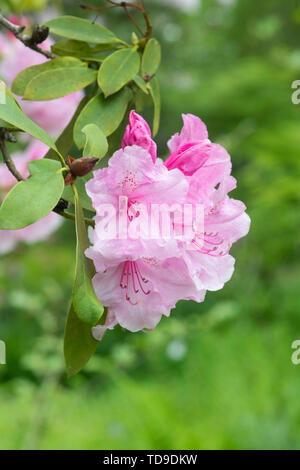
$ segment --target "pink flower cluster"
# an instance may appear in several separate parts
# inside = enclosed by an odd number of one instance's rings
[[[197,117],[191,114],[183,115],[184,124],[181,133],[173,136],[168,143],[170,155],[164,162],[156,156],[156,145],[152,139],[149,127],[142,117],[132,111],[122,144],[122,150],[117,151],[110,160],[108,168],[95,171],[92,179],[85,185],[96,212],[95,229],[90,231],[91,246],[85,254],[94,261],[97,273],[93,280],[95,291],[101,302],[108,308],[105,324],[93,328],[94,337],[100,340],[107,328],[111,329],[117,324],[131,331],[155,328],[162,315],[168,316],[178,300],[188,298],[202,303],[207,290],[214,291],[220,289],[232,276],[234,269],[234,259],[229,253],[232,244],[248,233],[250,222],[243,203],[227,196],[236,187],[236,180],[232,177],[230,156],[223,147],[210,141],[205,124]],[[175,204],[202,204],[204,216],[204,231],[194,227],[191,240],[187,243],[183,240],[160,237],[148,240],[142,237],[103,239],[103,206],[114,205],[117,216],[122,209],[119,204],[120,196],[128,199],[127,213],[130,226],[140,215],[140,207],[158,203]]]
[[[4,254],[14,249],[18,242],[33,243],[45,239],[61,225],[62,218],[57,214],[51,212],[45,217],[33,224],[20,230],[0,230],[0,254]],[[27,178],[29,175],[27,164],[31,161],[42,158],[49,148],[43,143],[36,141],[32,141],[25,151],[15,153],[12,158],[17,169],[23,178]],[[16,183],[14,176],[9,171],[4,163],[0,163],[0,201],[3,200],[6,195],[9,191]]]

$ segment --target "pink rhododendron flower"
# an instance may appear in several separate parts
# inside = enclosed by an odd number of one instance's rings
[[[184,124],[180,134],[176,134],[169,140],[168,144],[171,154],[164,163],[168,169],[178,168],[185,174],[189,182],[189,189],[186,201],[193,204],[203,204],[205,233],[196,233],[192,243],[192,249],[183,250],[182,254],[189,267],[191,274],[200,289],[215,290],[222,288],[225,282],[229,280],[234,270],[234,260],[229,254],[230,247],[235,241],[249,233],[250,220],[245,211],[246,207],[242,202],[228,197],[228,193],[236,188],[236,181],[231,175],[231,163],[230,156],[222,146],[211,142],[208,138],[207,128],[200,118],[190,114],[182,115]]]
[[[79,103],[83,97],[83,91],[78,91],[64,97],[49,101],[24,101],[17,97],[25,114],[29,117],[53,137],[57,137],[64,129],[72,117]],[[14,79],[20,71],[30,66],[41,64],[47,60],[44,56],[26,47],[9,32],[0,33],[0,53],[1,57],[0,66],[0,75],[10,88]],[[50,46],[54,42],[50,39],[48,39],[40,45],[45,49],[50,50]],[[27,24],[22,20],[22,24]],[[15,18],[14,22],[17,22]]]
[[[18,230],[0,230],[0,254],[6,253],[10,251],[16,246],[18,242],[33,243],[45,239],[61,225],[62,218],[57,214],[50,212],[47,216],[25,228]],[[21,175],[25,178],[29,177],[28,166],[28,162],[41,158],[44,156],[48,149],[46,145],[37,141],[33,141],[24,152],[17,152],[11,156],[17,169]],[[5,164],[1,162],[0,167],[0,196],[2,200],[12,187],[17,183],[14,177],[7,168]]]
[[[232,177],[230,156],[223,147],[210,141],[205,124],[197,117],[190,114],[183,116],[184,125],[180,134],[175,134],[168,143],[171,154],[163,164],[150,149],[155,149],[148,124],[133,111],[122,144],[125,149],[116,153],[112,158],[107,169],[98,170],[86,186],[97,213],[95,229],[91,235],[92,247],[85,252],[94,262],[97,273],[94,279],[95,290],[100,300],[109,309],[105,324],[93,328],[94,338],[101,339],[106,328],[111,329],[118,323],[131,331],[155,327],[163,314],[167,315],[179,299],[192,299],[198,302],[203,301],[207,290],[218,290],[231,278],[234,268],[234,259],[229,253],[232,243],[248,233],[250,222],[243,203],[227,196],[236,187],[236,180]],[[139,212],[138,203],[169,202],[182,202],[193,205],[200,204],[203,209],[204,228],[193,227],[193,236],[189,242],[180,238],[169,240],[158,239],[142,240],[121,239],[102,240],[103,228],[99,215],[102,203],[110,203],[117,207],[117,198],[121,194],[126,194],[130,202],[128,216],[134,218]],[[170,186],[167,174],[173,175],[173,186]],[[125,147],[126,143],[134,146]],[[163,165],[167,173],[162,170]]]
[[[133,110],[131,110],[129,118],[129,124],[127,125],[125,133],[122,142],[122,148],[123,150],[126,146],[137,145],[143,148],[149,152],[154,162],[156,158],[157,148],[156,143],[152,140],[151,135],[151,131],[149,126],[145,120]]]
[[[206,127],[198,117],[189,114],[183,116],[184,125],[180,134],[175,134],[168,143],[171,153],[164,164],[169,168],[180,168],[189,178],[189,189],[187,200],[193,203],[202,203],[204,210],[204,223],[205,231],[201,233],[196,232],[192,243],[193,249],[183,250],[183,256],[189,267],[190,272],[200,289],[215,290],[221,289],[226,281],[230,279],[234,270],[234,258],[228,254],[232,244],[248,233],[250,225],[250,218],[245,212],[246,207],[242,202],[229,197],[228,193],[236,188],[236,181],[231,175],[231,165],[230,156],[223,147],[209,141]]]
[[[135,145],[116,152],[109,161],[109,167],[94,172],[94,177],[85,185],[97,214],[95,221],[95,229],[90,232],[92,247],[86,250],[86,255],[93,259],[97,272],[93,282],[96,293],[103,304],[108,307],[107,321],[105,326],[95,327],[95,335],[99,338],[105,329],[113,326],[117,323],[133,332],[145,328],[154,328],[163,314],[167,315],[179,299],[186,298],[201,301],[205,293],[198,290],[189,274],[187,266],[180,256],[180,247],[175,239],[164,239],[163,236],[155,240],[131,237],[119,239],[119,230],[115,239],[103,240],[102,211],[104,203],[114,206],[117,218],[120,212],[119,203],[120,196],[128,198],[127,221],[129,227],[137,222],[141,216],[141,204],[148,208],[152,204],[164,202],[169,205],[180,202],[184,204],[187,194],[188,184],[184,175],[177,169],[168,171],[161,160],[157,158],[154,164],[150,154],[142,148]]]
[[[165,163],[168,169],[179,168],[185,175],[191,175],[201,166],[203,166],[211,154],[213,145],[208,138],[207,130],[205,124],[197,117],[189,114],[187,115],[183,115],[184,125],[180,134],[176,134],[169,140],[168,144],[171,154],[167,159]]]

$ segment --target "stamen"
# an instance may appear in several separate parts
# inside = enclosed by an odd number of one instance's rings
[[[141,289],[144,294],[147,295],[151,292],[149,291],[151,290],[145,291],[142,285],[141,281],[142,280],[145,284],[146,282],[147,284],[148,280],[144,280],[146,279],[142,277],[138,267],[137,262],[133,262],[134,266],[135,273],[137,277],[138,282]],[[141,278],[141,280],[140,281],[140,276]]]
[[[125,275],[125,270],[127,266],[127,262],[128,264],[127,260],[124,264],[121,277],[120,282],[120,286],[122,289],[126,288],[126,285],[123,284],[123,280]]]
[[[136,305],[140,302],[140,298],[135,301],[131,300],[131,293],[137,294],[141,288],[141,290],[145,296],[146,295],[150,294],[150,290],[146,291],[141,283],[147,284],[148,280],[142,276],[136,261],[125,261],[124,263],[120,280],[120,287],[127,290],[125,296],[127,301],[132,305]]]
[[[200,235],[201,234],[196,234],[196,237],[208,244],[217,246],[222,244],[224,243],[224,239],[222,238],[220,238],[219,233],[213,233],[207,234],[205,231],[203,239]]]
[[[139,289],[136,289],[135,282],[135,278],[133,268],[133,262],[129,263],[131,264],[131,271],[132,275],[133,287],[135,293],[138,293],[139,291]]]
[[[149,281],[141,275],[139,268],[137,264],[138,263],[134,263],[136,264],[136,267],[141,278],[144,283],[148,283]]]
[[[207,239],[203,239],[201,240],[205,241],[203,242],[213,246],[212,248],[208,248],[203,246],[201,246],[195,239],[191,242],[199,249],[197,250],[203,254],[206,254],[213,257],[221,257],[226,255],[230,252],[231,244],[227,242],[227,250],[218,251],[218,249],[222,244],[223,246],[224,240],[222,239],[216,240],[215,242],[206,240]],[[200,238],[199,236],[196,238]]]
[[[139,301],[138,299],[136,302],[131,301],[131,299],[129,295],[128,288],[129,284],[128,280],[129,282],[129,277],[131,273],[129,271],[129,262],[125,262],[127,263],[127,271],[126,275],[127,277],[126,294],[126,300],[132,305],[136,305],[140,302]]]

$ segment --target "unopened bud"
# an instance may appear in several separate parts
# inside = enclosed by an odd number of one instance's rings
[[[139,39],[134,31],[133,33],[132,31],[132,35],[131,37],[132,43],[133,45],[137,45],[139,43]]]
[[[48,37],[49,33],[49,28],[46,26],[40,25],[42,26],[37,26],[33,29],[31,37],[27,40],[27,43],[30,45],[36,45],[42,43]]]
[[[77,177],[78,176],[83,176],[89,173],[94,167],[99,160],[98,158],[90,157],[84,157],[77,159],[73,159],[72,157],[68,157],[68,164],[71,172],[73,176]]]

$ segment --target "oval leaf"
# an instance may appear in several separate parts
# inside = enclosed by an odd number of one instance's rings
[[[143,78],[138,75],[135,75],[133,78],[133,80],[138,87],[146,94],[149,94],[147,87],[147,83],[143,80]]]
[[[103,94],[98,95],[92,98],[83,109],[78,118],[74,126],[74,141],[79,149],[83,148],[85,144],[85,136],[82,132],[82,129],[87,125],[93,123],[100,127],[105,136],[108,136],[116,130],[123,119],[125,113],[130,99],[132,95],[129,89],[125,88],[117,94],[105,100]]]
[[[81,321],[76,314],[73,306],[71,304],[66,324],[64,338],[64,354],[68,377],[76,374],[81,370],[95,352],[99,342],[95,340],[92,336],[91,328],[88,324]]]
[[[101,25],[93,23],[85,19],[69,16],[64,16],[52,19],[45,23],[44,24],[50,28],[50,32],[66,38],[97,44],[103,44],[121,42],[110,30]]]
[[[148,88],[153,101],[154,107],[153,128],[153,135],[154,137],[157,133],[159,128],[160,122],[160,111],[161,107],[160,92],[158,80],[155,76],[148,84],[147,86]]]
[[[96,212],[95,211],[92,205],[92,202],[89,196],[87,195],[85,187],[86,182],[91,178],[90,174],[87,175],[76,179],[75,184],[79,197],[81,205],[83,208],[88,210],[92,212]],[[69,202],[73,204],[75,204],[74,197],[74,193],[73,193],[71,185],[67,185],[64,189],[62,197]]]
[[[4,99],[0,101],[0,118],[12,125],[24,131],[47,145],[51,148],[58,154],[59,154],[58,150],[54,142],[50,136],[41,128],[27,117],[23,112],[20,107],[16,102],[13,96],[2,81],[0,81],[0,91],[4,89]]]
[[[108,148],[108,143],[106,138],[102,130],[96,125],[92,123],[84,127],[82,130],[86,137],[86,141],[85,146],[83,152],[83,157],[97,157],[100,159],[104,157],[107,152]]]
[[[23,99],[27,100],[42,101],[56,99],[65,96],[81,89],[92,83],[92,82],[96,80],[96,72],[86,66],[69,68],[67,67],[43,72],[36,76],[30,81],[25,90]]]
[[[57,204],[62,194],[64,187],[64,179],[60,171],[61,167],[60,163],[54,160],[44,159],[29,162],[28,166],[31,176],[25,181],[20,182],[13,187],[4,200],[0,208],[0,229],[14,230],[23,228],[39,220],[50,212]]]
[[[160,63],[161,59],[161,47],[159,43],[156,39],[152,38],[147,43],[145,47],[142,59],[142,65],[141,67],[143,76],[150,76],[156,73]]]
[[[127,48],[113,53],[104,60],[99,70],[98,77],[98,83],[103,92],[106,97],[118,91],[132,79],[138,72],[140,64],[140,57],[135,48]]]
[[[85,256],[85,251],[89,246],[89,242],[86,230],[82,208],[79,199],[76,189],[74,197],[75,201],[75,221],[77,242],[76,253],[76,259],[75,278],[72,296],[73,307],[79,319],[84,322],[92,326],[94,326],[99,320],[103,313],[104,308],[99,301],[94,291],[92,283],[92,278],[95,273],[93,262]]]
[[[72,57],[65,57],[61,58],[58,58],[45,62],[41,64],[32,66],[27,68],[23,70],[17,75],[12,84],[12,89],[13,93],[23,96],[26,88],[29,83],[34,77],[43,72],[57,69],[67,67],[79,67],[83,65],[79,59]]]
[[[74,125],[80,113],[89,100],[89,99],[86,95],[81,101],[78,106],[71,120],[57,139],[55,143],[56,146],[63,158],[67,156],[73,144],[73,131]],[[57,159],[57,154],[50,148],[45,157],[46,158],[53,159]],[[66,186],[66,188],[68,187],[70,186]]]
[[[98,56],[99,52],[105,52],[109,50],[116,49],[120,47],[118,44],[102,44],[92,47],[88,44],[86,42],[73,40],[62,40],[57,42],[51,46],[51,51],[56,54],[60,56],[73,56],[87,60],[104,60],[107,56]]]

